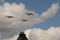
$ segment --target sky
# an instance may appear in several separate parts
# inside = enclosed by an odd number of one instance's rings
[[[0,40],[16,40],[18,36],[21,31],[24,31],[26,35],[29,40],[60,40],[60,0],[0,0]],[[33,15],[29,15],[25,13],[33,13]],[[8,18],[7,16],[14,16],[12,18]],[[26,20],[28,21],[22,21],[22,19]]]
[[[21,2],[24,4],[25,4],[27,9],[34,11],[40,15],[41,15],[43,11],[46,11],[47,9],[50,8],[51,5],[52,5],[52,3],[56,3],[59,2],[59,5],[60,5],[60,0],[26,0],[26,1],[25,0],[13,0],[11,1],[11,0],[5,0],[10,3],[16,2],[18,4]],[[38,28],[40,27],[40,28],[46,29],[46,28],[43,28],[44,26],[51,26],[52,25],[52,26],[60,26],[60,23],[59,20],[60,20],[59,16],[60,17],[59,15],[60,15],[59,13],[60,13],[59,11],[57,12],[56,16],[53,19],[48,19],[48,20],[46,20],[46,21],[40,24],[38,24],[36,26],[39,25]],[[52,21],[53,21],[53,24]],[[49,28],[49,27],[46,27]],[[47,24],[49,24],[47,25]],[[34,26],[35,27],[35,26]],[[41,26],[41,27],[40,26]]]

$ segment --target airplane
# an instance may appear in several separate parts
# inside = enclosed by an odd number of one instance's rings
[[[9,18],[15,18],[12,16],[5,16]]]
[[[29,21],[25,19],[20,19],[25,22],[25,21]]]
[[[35,15],[32,13],[25,13],[30,16],[31,15]]]

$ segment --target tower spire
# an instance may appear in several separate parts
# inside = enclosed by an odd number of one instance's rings
[[[23,33],[25,32],[20,32],[19,36],[17,40],[28,40],[26,36],[27,35]]]

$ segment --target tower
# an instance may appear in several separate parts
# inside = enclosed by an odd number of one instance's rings
[[[21,32],[19,35],[18,39],[16,40],[28,40],[25,34],[23,33],[25,32]]]

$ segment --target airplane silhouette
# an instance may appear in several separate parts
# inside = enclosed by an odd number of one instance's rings
[[[20,19],[25,22],[25,21],[29,21],[25,19]]]
[[[30,16],[31,15],[35,15],[32,13],[25,13]]]
[[[9,18],[15,18],[12,16],[5,16]]]

